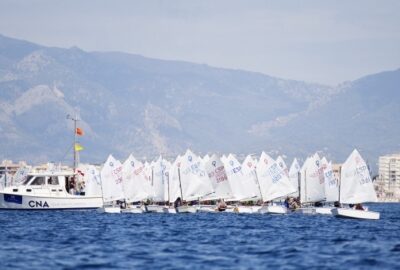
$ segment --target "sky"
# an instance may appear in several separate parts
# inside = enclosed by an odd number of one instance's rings
[[[144,1],[126,0],[113,1],[97,0],[70,0],[66,1],[50,0],[0,0],[0,34],[30,41],[44,45],[69,48],[75,46],[88,51],[121,51],[160,59],[189,61],[213,66],[254,71],[283,78],[334,85],[370,74],[400,68],[400,1],[394,0],[327,0],[265,1],[251,0],[148,0]]]

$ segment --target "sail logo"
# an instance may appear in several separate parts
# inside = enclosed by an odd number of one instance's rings
[[[113,167],[114,165],[112,161],[111,163],[110,161],[109,166]]]
[[[216,161],[213,161],[212,164],[215,168],[216,166]]]
[[[190,161],[192,161],[192,156],[188,156],[188,161],[192,162]]]
[[[233,160],[232,160],[228,163],[232,166],[234,165],[234,164]]]
[[[133,168],[135,166],[135,162],[133,161],[131,161],[130,164]]]
[[[47,202],[45,200],[44,202],[40,201],[34,201],[32,200],[28,202],[29,207],[34,208],[49,208],[49,206]]]
[[[250,169],[252,167],[252,163],[250,162],[247,163],[247,164]]]

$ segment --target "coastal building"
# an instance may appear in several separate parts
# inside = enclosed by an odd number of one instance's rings
[[[0,165],[0,177],[6,173],[6,171],[8,175],[14,175],[20,167],[28,166],[26,165],[28,164],[24,161],[21,161],[17,163],[15,163],[11,160],[3,160]]]
[[[377,180],[375,184],[375,188],[377,192],[378,198],[382,201],[400,201],[400,153],[396,154],[387,155],[379,157],[379,174]]]

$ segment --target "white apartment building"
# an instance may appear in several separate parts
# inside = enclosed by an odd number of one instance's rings
[[[387,155],[379,157],[379,177],[376,184],[376,189],[381,200],[386,201],[400,201],[400,154],[393,154],[391,155]]]

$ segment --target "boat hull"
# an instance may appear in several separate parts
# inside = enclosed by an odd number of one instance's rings
[[[380,219],[380,213],[371,211],[359,210],[348,208],[335,208],[332,210],[332,214],[337,217],[359,219],[378,220]]]
[[[317,214],[330,215],[332,215],[332,211],[333,207],[316,207],[315,210]]]
[[[74,210],[95,209],[103,207],[102,197],[96,197],[74,196],[70,195],[66,196],[57,196],[57,197],[34,195],[18,194],[6,193],[0,192],[0,209],[13,210]]]
[[[236,213],[251,214],[258,213],[258,212],[261,208],[262,207],[252,206],[237,206],[233,208],[229,208],[225,211],[230,212]]]
[[[198,207],[192,206],[180,206],[176,208],[176,212],[179,213],[196,213],[198,209],[196,208]]]
[[[270,205],[268,206],[264,206],[259,209],[258,212],[262,214],[287,214],[287,208],[283,206],[279,205]]]
[[[106,207],[98,208],[98,212],[103,213],[107,213],[114,214],[121,213],[121,209],[118,205],[118,207],[110,206],[104,206]]]
[[[165,212],[166,207],[161,205],[148,205],[146,206],[147,212],[154,213],[165,213],[166,211]]]
[[[300,208],[295,210],[296,214],[297,213],[308,215],[313,215],[317,213],[316,210],[317,209],[313,207],[309,207],[307,208]]]

